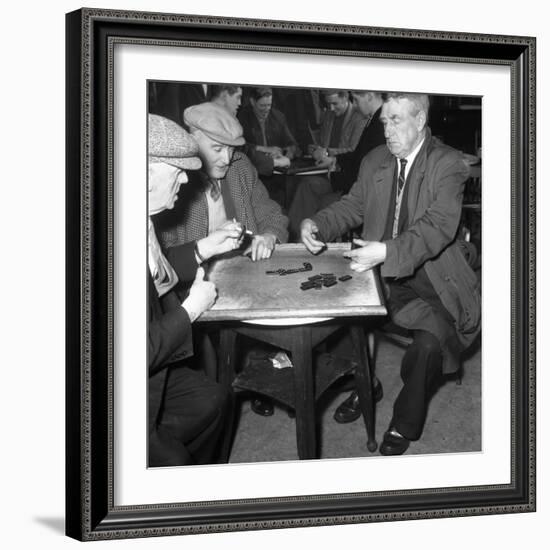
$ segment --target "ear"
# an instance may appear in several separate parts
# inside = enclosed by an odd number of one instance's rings
[[[426,125],[427,119],[425,111],[421,110],[417,115],[417,126],[419,131],[421,131]]]

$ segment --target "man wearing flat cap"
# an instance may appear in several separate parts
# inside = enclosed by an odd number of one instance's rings
[[[204,103],[186,108],[183,118],[192,135],[197,141],[203,166],[200,172],[192,173],[188,184],[180,194],[180,199],[174,209],[160,216],[156,225],[161,242],[168,248],[200,239],[210,234],[229,220],[236,220],[253,233],[252,241],[244,253],[250,252],[252,262],[270,258],[277,242],[286,242],[288,238],[288,220],[282,213],[280,206],[270,198],[253,165],[246,155],[234,149],[244,144],[243,130],[238,120],[225,109],[213,103]],[[273,405],[267,399],[257,398],[252,401],[252,410],[264,416],[273,415]],[[209,338],[203,334],[202,350],[205,357],[210,357],[210,365],[214,363],[215,354]]]
[[[157,227],[162,243],[168,248],[205,237],[230,220],[237,220],[254,234],[249,250],[253,261],[270,258],[277,242],[286,242],[288,237],[288,220],[282,213],[280,206],[270,198],[255,169],[246,155],[234,149],[245,144],[242,127],[236,118],[225,109],[215,104],[208,102],[186,108],[183,119],[198,144],[200,157],[203,164],[201,171],[191,174],[189,183],[182,192],[175,209],[159,217]]]
[[[202,464],[225,459],[219,455],[218,444],[230,412],[232,397],[227,389],[210,380],[200,371],[189,368],[188,360],[193,354],[191,325],[203,312],[211,307],[217,297],[214,284],[204,280],[204,270],[200,268],[196,249],[204,259],[234,249],[240,245],[240,227],[234,223],[226,224],[203,239],[165,250],[159,245],[152,221],[159,213],[173,208],[181,185],[188,182],[186,170],[197,170],[201,165],[195,140],[182,128],[173,121],[157,115],[149,115],[148,150],[148,205],[149,221],[148,244],[148,300],[149,322],[148,326],[149,412],[149,467],[174,466],[193,463]],[[179,283],[185,290],[183,302],[174,289]]]

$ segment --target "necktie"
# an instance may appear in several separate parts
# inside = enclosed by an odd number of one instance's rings
[[[217,201],[221,194],[221,190],[219,180],[214,179],[210,179],[210,194],[213,200],[213,201]]]
[[[399,195],[402,191],[405,184],[405,172],[407,161],[406,159],[399,159],[400,165],[400,170],[398,180],[398,193]]]
[[[399,159],[400,165],[400,169],[398,179],[398,185],[395,202],[395,208],[393,225],[392,232],[392,238],[396,238],[399,232],[398,225],[401,207],[403,189],[406,181],[405,172],[407,161],[406,159]]]

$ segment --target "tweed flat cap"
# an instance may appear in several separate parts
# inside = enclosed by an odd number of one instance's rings
[[[202,163],[198,157],[198,146],[194,138],[180,126],[176,123],[162,116],[149,114],[148,119],[149,126],[148,131],[148,153],[149,161],[158,162],[163,162],[184,169],[199,169]]]
[[[239,146],[245,143],[242,126],[236,118],[223,108],[215,104],[208,102],[191,106],[184,110],[184,122],[191,128],[195,128],[200,130],[211,139],[222,144],[232,146]]]

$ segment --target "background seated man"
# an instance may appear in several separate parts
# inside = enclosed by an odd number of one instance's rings
[[[180,199],[173,210],[157,217],[157,227],[161,241],[167,248],[206,237],[229,221],[235,220],[249,229],[254,235],[248,248],[253,261],[270,258],[277,242],[286,242],[288,221],[278,204],[269,198],[268,194],[250,160],[242,153],[233,149],[244,144],[243,132],[240,123],[224,109],[211,103],[189,107],[185,112],[185,121],[198,144],[200,157],[203,163],[201,171],[190,174],[190,180],[180,194]],[[253,403],[253,409],[263,415],[273,414],[273,406],[265,400],[256,399]]]
[[[340,198],[341,194],[347,193],[352,185],[356,181],[362,159],[370,150],[385,143],[384,130],[380,118],[382,103],[382,93],[373,91],[357,91],[352,93],[356,107],[368,122],[364,127],[357,145],[353,151],[326,156],[317,161],[317,166],[329,168],[330,178],[326,176],[307,176],[302,178],[294,196],[289,212],[289,228],[293,240],[299,236],[300,223],[304,219],[312,216],[318,211]]]
[[[215,104],[227,110],[231,115],[236,116],[242,101],[242,89],[239,85],[223,84],[218,85],[211,85],[209,88],[210,101]]]
[[[315,144],[311,144],[308,148],[308,152],[317,160],[321,160],[329,155],[335,155],[352,151],[356,148],[363,130],[368,120],[351,102],[349,92],[342,90],[321,90],[327,107],[322,116],[318,139]]]
[[[245,151],[258,171],[271,197],[283,207],[285,200],[284,178],[273,174],[274,169],[288,167],[292,159],[299,154],[299,149],[296,141],[289,128],[285,115],[280,111],[272,107],[273,99],[272,89],[268,87],[252,88],[249,99],[250,104],[243,107],[237,116],[243,128],[243,134],[246,141]]]
[[[307,248],[315,254],[322,250],[324,241],[329,241],[351,229],[362,225],[362,238],[354,241],[360,247],[345,253],[351,260],[350,269],[364,271],[379,265],[385,287],[390,318],[397,326],[409,331],[413,339],[401,362],[402,388],[394,404],[393,416],[380,447],[382,455],[397,455],[405,452],[411,442],[421,437],[432,389],[442,373],[452,373],[458,371],[461,351],[471,345],[479,333],[481,325],[479,282],[467,262],[457,238],[464,184],[469,172],[461,153],[433,138],[427,125],[429,100],[425,94],[386,93],[380,119],[384,126],[386,145],[375,148],[363,160],[357,181],[347,195],[302,223],[301,236]],[[340,421],[351,421],[357,418],[358,400],[354,392],[340,407]]]
[[[230,414],[231,396],[228,391],[209,379],[201,372],[189,368],[188,359],[193,353],[191,323],[213,304],[216,298],[216,290],[213,284],[204,280],[204,270],[198,267],[194,246],[206,257],[235,249],[239,244],[240,229],[237,224],[229,224],[198,243],[193,242],[165,251],[159,245],[151,219],[166,209],[173,208],[180,186],[188,181],[185,169],[197,169],[200,165],[197,144],[182,128],[172,121],[158,115],[149,115],[148,158],[148,207],[149,215],[148,254],[148,292],[149,314],[148,335],[149,401],[149,466],[172,466],[192,463],[203,464],[226,458],[218,456],[218,444],[226,419]],[[183,303],[173,290],[179,281],[188,285]]]

